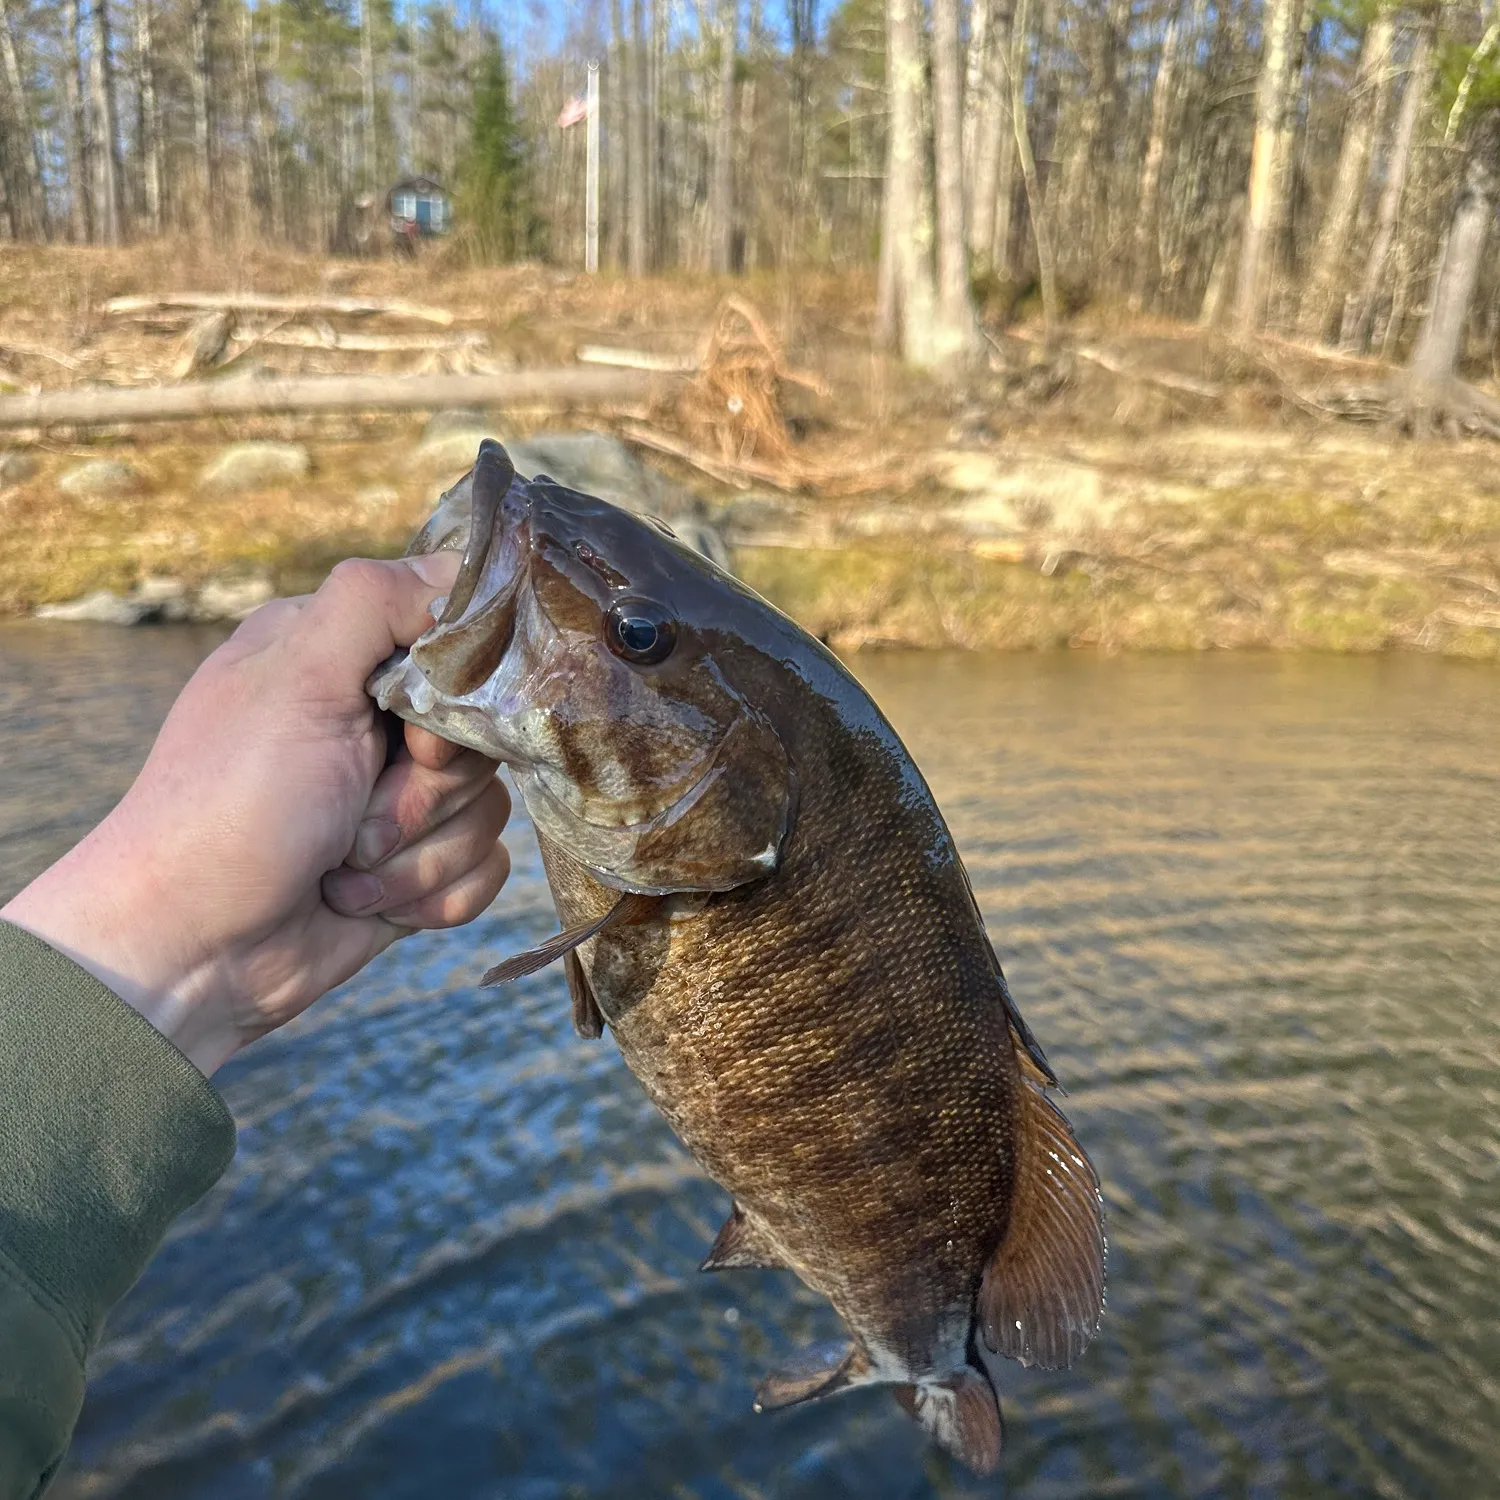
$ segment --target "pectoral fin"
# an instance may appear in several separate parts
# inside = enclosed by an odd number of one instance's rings
[[[745,1214],[737,1202],[717,1235],[707,1258],[700,1267],[701,1272],[728,1269],[769,1268],[785,1268],[786,1262],[771,1244],[757,1224]]]
[[[481,980],[482,986],[494,986],[526,976],[570,953],[581,944],[616,923],[637,921],[655,909],[661,898],[628,893],[623,895],[606,913],[590,922],[567,929],[534,948],[515,955],[490,969]]]
[[[855,1344],[828,1344],[811,1346],[766,1378],[756,1392],[754,1408],[757,1412],[778,1410],[833,1394],[857,1382],[857,1377],[866,1372],[868,1360]]]
[[[575,1032],[584,1039],[598,1039],[603,1033],[605,1019],[584,971],[577,950],[564,954],[563,964],[572,1002],[572,1019]]]
[[[1071,1366],[1096,1333],[1103,1307],[1106,1248],[1099,1181],[1090,1162],[1077,1145],[1068,1122],[1032,1082],[1022,1082],[1019,1095],[1026,1120],[1020,1138],[1017,1178],[1007,1233],[984,1271],[977,1308],[986,1347],[1027,1364],[1057,1369]]]

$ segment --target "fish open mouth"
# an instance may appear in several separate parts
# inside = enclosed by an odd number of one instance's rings
[[[466,483],[469,494],[469,518],[460,570],[433,626],[408,649],[396,652],[372,676],[367,687],[383,708],[414,717],[428,713],[439,694],[450,699],[470,695],[494,674],[509,647],[515,630],[517,600],[525,579],[529,546],[529,506],[524,487],[513,484],[516,469],[502,445],[486,438]],[[461,519],[453,514],[453,502],[461,503],[461,488],[457,485],[412,544],[409,555],[446,549],[455,540]]]

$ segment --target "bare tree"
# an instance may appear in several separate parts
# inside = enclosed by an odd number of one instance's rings
[[[1396,12],[1389,8],[1377,11],[1366,28],[1352,90],[1336,175],[1299,309],[1298,328],[1304,337],[1322,340],[1342,303],[1341,295],[1347,250],[1366,185],[1372,143],[1379,119],[1378,82],[1388,71],[1396,27]]]
[[[1143,309],[1155,267],[1158,205],[1169,118],[1174,102],[1174,85],[1179,44],[1180,14],[1175,10],[1168,16],[1152,91],[1150,132],[1141,171],[1137,212],[1133,235],[1133,264],[1129,305],[1131,311],[1139,312]]]
[[[1401,102],[1385,168],[1372,237],[1359,289],[1347,307],[1340,345],[1360,354],[1369,349],[1377,307],[1384,289],[1410,165],[1418,123],[1430,94],[1434,69],[1432,16],[1420,17]]]
[[[886,216],[884,227],[889,242],[892,313],[902,356],[918,367],[935,367],[945,355],[937,339],[937,308],[932,266],[932,221],[929,203],[922,112],[925,83],[916,0],[886,0],[887,72],[890,113]]]
[[[213,142],[213,122],[210,115],[212,48],[210,0],[191,0],[191,32],[192,44],[191,77],[192,111],[199,196],[198,212],[201,224],[210,228],[214,221],[216,178]]]
[[[622,0],[610,0],[611,34],[604,84],[605,181],[607,192],[608,260],[617,269],[625,264],[628,165],[630,146],[626,99],[630,87],[628,75],[628,52]]]
[[[120,244],[123,228],[123,185],[120,159],[115,87],[107,7],[107,0],[93,0],[89,68],[94,173],[95,232],[98,238],[112,244]]]
[[[1267,288],[1266,265],[1270,239],[1281,218],[1281,203],[1284,181],[1279,155],[1301,0],[1266,0],[1264,11],[1265,42],[1256,95],[1255,124],[1244,227],[1241,241],[1234,307],[1235,331],[1247,335],[1259,325],[1264,309]]]
[[[19,181],[11,194],[11,210],[15,231],[39,239],[45,238],[49,229],[40,138],[35,126],[33,114],[23,79],[6,0],[0,0],[0,51],[3,55],[6,110],[15,139],[13,157]]]
[[[969,279],[964,222],[961,85],[958,0],[932,0],[934,167],[937,219],[937,303],[938,325],[933,334],[942,360],[969,360],[978,350],[980,339]]]
[[[1056,269],[1043,186],[1038,174],[1027,117],[1024,64],[1024,52],[1027,29],[1027,0],[1019,0],[1014,27],[1016,41],[1009,67],[1013,135],[1026,193],[1042,295],[1044,315],[1049,341],[1060,327],[1061,312]]]
[[[734,209],[733,190],[735,120],[735,76],[739,19],[738,0],[718,0],[717,38],[719,47],[718,91],[709,210],[711,248],[710,263],[713,270],[721,274],[731,271]]]
[[[635,276],[644,275],[648,268],[649,181],[651,149],[649,123],[649,40],[647,35],[643,0],[632,0],[631,80],[627,93],[627,107],[629,144],[628,191],[628,261],[630,273]]]
[[[140,206],[148,232],[159,235],[163,226],[163,155],[162,126],[156,88],[156,62],[153,43],[152,0],[134,0],[134,77],[137,111],[137,149],[140,183]]]
[[[1465,146],[1463,176],[1451,210],[1427,314],[1406,370],[1404,415],[1409,425],[1420,432],[1432,425],[1460,425],[1477,414],[1490,431],[1500,436],[1500,404],[1458,385],[1454,376],[1491,226],[1500,200],[1500,108],[1491,108],[1470,131]]]
[[[91,236],[91,217],[88,185],[86,136],[80,68],[78,0],[63,0],[61,11],[63,30],[62,62],[64,78],[65,118],[64,129],[69,196],[69,215],[72,240],[77,243],[87,242]]]
[[[997,240],[1009,242],[1014,153],[1010,96],[1007,80],[1006,57],[1011,41],[1014,0],[975,0],[972,13],[966,97],[965,167],[968,190],[966,221],[970,253],[976,263],[999,271],[1004,257],[997,253]]]

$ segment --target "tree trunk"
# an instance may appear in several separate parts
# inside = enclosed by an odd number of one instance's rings
[[[147,229],[152,235],[160,235],[163,224],[163,175],[161,122],[156,89],[156,71],[152,27],[151,0],[135,0],[135,58],[137,109],[137,143],[141,188],[141,202]]]
[[[605,142],[604,150],[608,213],[608,260],[615,269],[621,269],[625,263],[629,145],[626,104],[628,88],[628,52],[622,0],[610,0],[611,38],[606,75],[604,80]]]
[[[199,195],[198,216],[202,225],[211,229],[215,220],[216,179],[210,110],[211,78],[211,34],[210,0],[192,0],[191,17],[192,52],[191,83],[195,149]]]
[[[1468,61],[1447,120],[1443,140],[1449,146],[1457,139],[1476,78],[1500,43],[1500,15],[1490,23]]]
[[[1436,272],[1428,311],[1406,372],[1416,387],[1439,389],[1453,377],[1462,348],[1464,330],[1483,259],[1485,243],[1500,195],[1500,110],[1490,110],[1469,135],[1461,184],[1453,205]]]
[[[710,208],[711,240],[711,270],[726,275],[732,268],[734,203],[733,194],[733,167],[735,128],[735,77],[738,22],[738,0],[718,0],[720,46],[717,113],[713,155]]]
[[[106,0],[93,0],[91,21],[90,98],[93,121],[95,222],[96,236],[107,244],[119,244],[122,237],[123,195],[114,76]]]
[[[0,48],[3,52],[6,87],[10,97],[10,114],[18,135],[16,157],[23,184],[24,204],[12,204],[13,219],[19,214],[26,234],[41,241],[47,237],[49,225],[45,192],[41,139],[34,122],[20,67],[6,1],[0,0]]]
[[[68,177],[71,238],[76,243],[86,243],[90,238],[91,217],[86,152],[86,141],[78,39],[79,19],[78,0],[62,0],[66,160]]]
[[[372,0],[360,0],[360,35],[362,106],[362,186],[365,193],[374,193],[378,182],[377,151],[376,89],[372,7]]]
[[[1299,9],[1298,0],[1267,0],[1263,18],[1266,36],[1256,95],[1255,125],[1245,221],[1241,245],[1233,315],[1236,332],[1245,337],[1257,328],[1263,315],[1267,292],[1265,270],[1270,239],[1281,218],[1280,196],[1284,183],[1278,157]]]
[[[1419,120],[1429,95],[1433,76],[1433,19],[1429,16],[1422,18],[1409,67],[1405,93],[1400,106],[1376,214],[1375,228],[1359,291],[1347,309],[1340,345],[1351,352],[1365,353],[1369,348],[1377,306],[1384,288]]]
[[[928,369],[942,358],[935,336],[937,320],[936,297],[932,267],[932,222],[929,208],[922,110],[925,79],[916,8],[921,0],[887,0],[887,74],[889,98],[890,161],[886,189],[889,200],[885,223],[890,234],[896,315],[901,353],[908,362]]]
[[[1396,25],[1396,11],[1389,9],[1378,12],[1369,22],[1360,52],[1335,179],[1299,310],[1298,330],[1303,337],[1321,341],[1329,331],[1344,278],[1347,250],[1367,180],[1371,147],[1377,121],[1378,79],[1388,69]]]
[[[1010,46],[1013,0],[975,0],[975,20],[970,42],[969,88],[965,100],[969,130],[965,142],[965,161],[968,189],[966,220],[970,253],[975,262],[993,267],[998,199],[1001,193],[1001,171],[1004,146],[1011,129],[1010,99],[1006,85],[1006,49]],[[1007,180],[1003,189],[1008,195],[1012,184]]]
[[[1152,90],[1150,131],[1141,173],[1134,236],[1132,280],[1128,304],[1131,313],[1140,313],[1144,308],[1156,264],[1157,223],[1161,176],[1168,126],[1174,102],[1174,84],[1179,42],[1180,16],[1175,12],[1169,17],[1163,37],[1161,53]]]
[[[630,137],[628,211],[628,257],[630,275],[641,276],[647,272],[648,264],[649,162],[651,154],[648,115],[649,63],[644,0],[632,0],[631,80],[627,96],[628,129]]]
[[[963,187],[962,114],[958,0],[932,0],[934,155],[937,222],[938,327],[934,332],[943,360],[968,360],[978,351],[980,339],[969,280],[964,222]]]
[[[1060,328],[1061,313],[1056,274],[1056,264],[1050,236],[1044,186],[1039,179],[1027,122],[1024,69],[1022,63],[1025,45],[1027,0],[1020,0],[1015,21],[1015,28],[1019,43],[1019,57],[1014,52],[1010,68],[1010,84],[1013,134],[1026,192],[1038,264],[1038,275],[1041,286],[1046,336],[1049,344]]]

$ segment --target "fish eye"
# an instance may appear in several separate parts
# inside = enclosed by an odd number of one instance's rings
[[[605,624],[605,641],[612,653],[631,664],[652,665],[667,659],[676,644],[677,623],[660,604],[638,597],[628,597],[614,601],[607,614]]]

